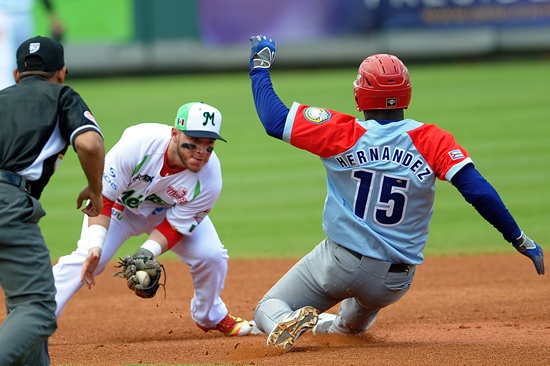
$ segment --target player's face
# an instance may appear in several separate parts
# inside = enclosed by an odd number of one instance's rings
[[[207,138],[195,138],[187,135],[182,132],[178,131],[176,138],[176,143],[177,159],[176,164],[193,172],[199,172],[208,161],[213,151],[216,140]]]

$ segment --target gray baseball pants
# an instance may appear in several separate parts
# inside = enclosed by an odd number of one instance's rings
[[[313,306],[322,313],[341,302],[334,326],[342,333],[357,334],[362,332],[381,309],[399,300],[409,289],[415,273],[415,266],[411,266],[407,271],[398,272],[390,271],[390,263],[366,257],[361,257],[329,239],[325,239],[291,268],[265,295],[255,308],[254,319],[258,328],[267,335],[291,312],[305,306]]]

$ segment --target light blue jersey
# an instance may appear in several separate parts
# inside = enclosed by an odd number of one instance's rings
[[[286,121],[283,139],[292,145],[320,156],[327,172],[327,193],[323,215],[323,228],[329,239],[349,249],[365,256],[393,263],[421,264],[423,260],[422,251],[426,245],[435,195],[435,178],[448,181],[465,165],[472,162],[466,151],[458,145],[453,136],[435,125],[422,123],[409,119],[383,124],[373,120],[363,121],[342,113],[322,108],[316,108],[294,103]]]

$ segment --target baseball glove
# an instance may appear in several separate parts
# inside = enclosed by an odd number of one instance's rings
[[[120,259],[119,264],[116,268],[120,268],[122,270],[112,275],[127,279],[127,286],[138,296],[144,298],[151,298],[155,296],[158,289],[162,285],[165,289],[166,275],[164,266],[156,261],[153,254],[148,250],[140,248],[133,256],[127,255],[124,259]],[[150,278],[150,284],[146,286],[141,285],[136,274],[137,271],[146,271]],[[161,270],[164,271],[164,283],[160,283],[161,275]]]

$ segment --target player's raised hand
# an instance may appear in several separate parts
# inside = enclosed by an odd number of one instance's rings
[[[250,64],[251,70],[259,68],[265,69],[269,69],[274,60],[276,52],[276,43],[271,39],[261,35],[250,37],[251,45]]]
[[[511,244],[516,248],[517,251],[526,256],[533,261],[538,274],[541,275],[545,273],[544,258],[543,250],[538,244],[528,237],[522,232],[521,236]]]

